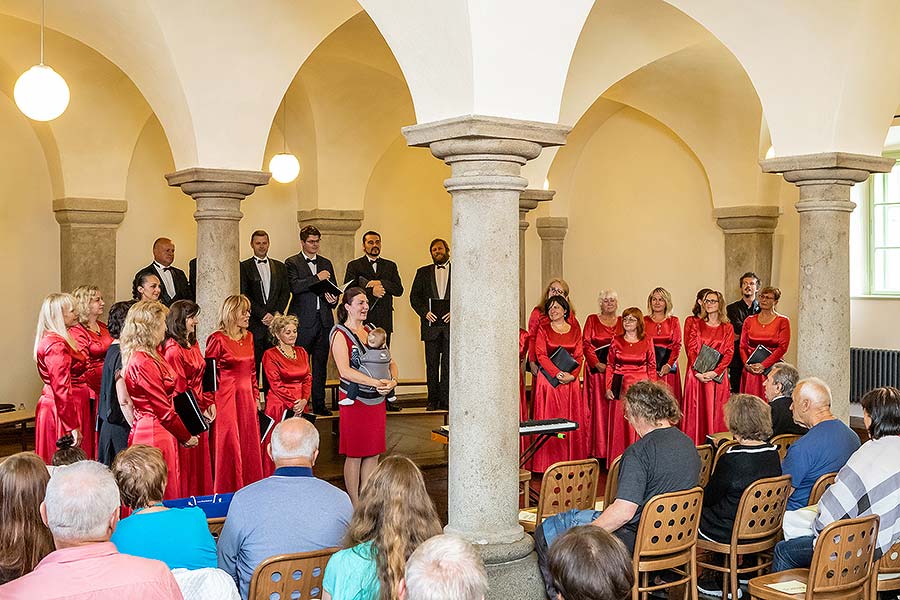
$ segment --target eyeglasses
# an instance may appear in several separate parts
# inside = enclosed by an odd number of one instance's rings
[[[628,317],[623,317],[622,321],[625,322],[637,322],[638,320],[636,317],[632,316],[626,316]]]
[[[776,298],[772,295],[771,295],[765,294],[767,295],[761,295],[760,294],[759,299],[769,300],[774,301],[775,299]]]
[[[716,304],[720,301],[717,299],[705,299],[702,301],[706,304]]]
[[[548,290],[553,294],[560,295],[564,295],[567,293],[562,289],[557,287],[553,287]]]

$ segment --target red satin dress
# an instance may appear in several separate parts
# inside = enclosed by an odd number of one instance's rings
[[[54,333],[47,333],[40,342],[37,351],[37,369],[44,386],[36,407],[35,442],[35,452],[49,465],[56,450],[56,441],[71,431],[80,427],[80,406],[72,392],[71,374],[73,362],[85,362],[85,357],[70,346],[64,338]]]
[[[578,378],[580,373],[583,359],[583,346],[582,331],[576,320],[569,319],[575,323],[570,325],[570,330],[563,335],[554,331],[549,321],[539,328],[535,344],[534,355],[543,370],[535,378],[534,389],[534,416],[535,420],[558,418],[568,419],[579,423],[579,429],[567,433],[564,439],[552,438],[537,452],[532,460],[531,471],[543,472],[555,462],[581,459],[587,457],[589,451],[590,427],[589,415]],[[551,362],[549,356],[559,347],[563,348],[580,364],[571,373],[576,379],[570,383],[553,388],[543,371],[553,378],[561,371]]]
[[[615,336],[623,333],[621,317],[617,317],[615,324],[611,327],[604,325],[597,314],[592,314],[587,319],[584,329],[584,355],[588,368],[585,373],[584,382],[584,392],[591,417],[592,426],[590,455],[599,458],[607,457],[608,445],[608,434],[607,430],[609,422],[610,402],[606,396],[606,373],[610,371],[598,372],[599,362],[596,353],[597,349],[610,344]]]
[[[613,374],[622,374],[622,383],[619,398],[610,402],[610,414],[608,428],[608,441],[607,460],[608,464],[623,453],[626,448],[637,440],[637,434],[624,417],[624,400],[627,389],[635,382],[648,379],[654,381],[658,380],[655,356],[652,341],[649,335],[636,342],[627,342],[623,335],[616,335],[610,346],[606,381],[607,391],[612,389]]]
[[[209,395],[215,403],[217,412],[212,431],[212,445],[214,464],[214,493],[231,493],[262,478],[262,459],[260,449],[259,422],[257,414],[258,385],[255,365],[253,339],[249,332],[245,332],[241,340],[233,340],[223,332],[217,330],[207,338],[206,357],[216,359],[219,373],[219,391]]]
[[[520,375],[520,421],[525,421],[530,419],[527,403],[525,385],[525,374],[521,367],[521,363],[527,357],[529,349],[529,341],[530,337],[527,330],[519,328],[519,347]]]
[[[176,374],[166,361],[152,356],[142,351],[133,353],[125,368],[124,377],[127,390],[132,400],[135,420],[129,438],[129,445],[144,444],[156,447],[161,450],[168,469],[168,477],[163,499],[183,498],[178,446],[192,438],[175,411],[172,400],[176,392]]]
[[[351,405],[339,405],[340,418],[339,423],[339,453],[348,457],[361,458],[378,455],[386,451],[386,411],[385,402],[369,405],[357,400]],[[337,330],[335,337],[340,334],[347,346],[348,356],[352,355],[353,342],[344,331]],[[346,398],[346,394],[340,390],[340,399]]]
[[[211,397],[203,395],[202,383],[205,366],[204,356],[196,343],[189,348],[184,348],[172,338],[167,338],[163,345],[163,357],[172,368],[176,376],[175,394],[178,394],[188,389],[192,390],[197,399],[200,410],[204,411],[209,408]],[[184,497],[213,494],[213,482],[209,435],[209,431],[198,434],[198,445],[189,449],[180,445],[178,449],[181,475],[181,491]]]
[[[714,327],[709,326],[706,321],[696,318],[685,341],[688,363],[684,387],[683,406],[683,417],[679,428],[698,445],[704,443],[708,434],[723,432],[727,430],[724,417],[724,407],[730,396],[730,387],[728,369],[734,353],[734,328],[726,322]],[[720,352],[723,356],[714,370],[718,374],[725,373],[721,383],[709,382],[703,383],[698,380],[692,366],[704,344]]]
[[[83,324],[79,323],[69,330],[79,349],[87,358],[87,364],[84,378],[90,391],[86,401],[81,402],[80,417],[82,430],[85,434],[85,440],[91,444],[94,449],[92,453],[88,454],[89,458],[96,459],[97,431],[97,416],[103,365],[108,348],[112,343],[113,339],[104,323],[98,322],[99,334],[92,331]]]
[[[682,347],[682,336],[681,325],[678,317],[671,315],[658,324],[649,316],[644,316],[645,334],[652,338],[653,345],[669,348],[670,356],[667,364],[674,369],[677,369],[677,363]],[[681,404],[682,394],[682,387],[680,375],[677,370],[673,370],[662,379],[669,387],[677,401]],[[664,365],[657,365],[658,372]]]
[[[748,316],[743,325],[740,343],[741,360],[745,363],[758,345],[762,345],[773,353],[760,364],[767,369],[782,359],[789,346],[791,338],[790,320],[786,317],[777,314],[773,321],[764,325],[759,322],[759,314]],[[767,401],[771,400],[766,398],[764,388],[765,374],[755,375],[744,368],[742,372],[740,392],[755,395]]]
[[[295,358],[291,359],[286,356],[276,347],[270,348],[264,352],[261,363],[270,387],[266,397],[265,413],[277,423],[281,422],[286,410],[293,410],[294,403],[300,399],[310,400],[311,386],[311,371],[307,352],[302,347],[294,346]],[[271,431],[261,443],[264,476],[269,476],[274,472],[275,466],[267,451],[271,438]],[[310,413],[311,403],[307,402],[303,412]]]

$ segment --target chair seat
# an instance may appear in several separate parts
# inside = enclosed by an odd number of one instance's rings
[[[769,584],[793,581],[800,581],[804,583],[808,583],[809,569],[793,569],[785,571],[774,573],[751,579],[749,583],[749,591],[752,598],[758,598],[764,600],[801,600],[805,598],[805,594],[788,594],[768,587]]]
[[[527,533],[533,533],[535,530],[537,525],[536,520],[537,507],[528,507],[530,508],[521,509],[519,512],[520,517],[519,519],[519,523]],[[534,515],[532,519],[525,519],[521,518],[523,513],[529,513],[530,515]]]

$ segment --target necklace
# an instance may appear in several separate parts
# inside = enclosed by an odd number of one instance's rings
[[[279,351],[287,358],[291,360],[295,360],[296,358],[296,351],[292,348],[290,348],[291,352],[289,354],[282,346],[282,344],[279,344],[278,347]]]

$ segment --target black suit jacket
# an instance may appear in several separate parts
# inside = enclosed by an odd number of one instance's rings
[[[284,263],[271,258],[268,259],[271,274],[270,289],[268,300],[264,298],[261,278],[254,257],[240,262],[240,285],[241,293],[249,298],[251,305],[251,310],[249,327],[255,338],[266,334],[269,328],[261,322],[266,313],[284,313],[290,298],[290,290],[287,278],[287,271]]]
[[[420,317],[420,332],[422,341],[430,341],[436,339],[442,331],[448,331],[450,325],[439,320],[434,324],[429,324],[425,316],[429,311],[428,300],[432,298],[439,298],[435,276],[435,265],[431,264],[418,268],[410,293],[410,303],[413,309]],[[451,296],[451,289],[452,277],[449,277],[447,285],[445,299],[449,300]],[[451,272],[447,274],[452,275],[452,265],[447,265]]]
[[[373,270],[372,263],[367,256],[363,256],[348,263],[344,280],[345,284],[352,281],[352,285],[365,288],[369,303],[369,309],[367,322],[384,329],[389,333],[393,331],[393,297],[403,295],[403,288],[396,263],[387,259],[377,258],[377,272]],[[376,280],[380,281],[385,289],[385,295],[377,299],[372,292],[372,288],[366,288],[361,281],[361,278],[370,281]]]
[[[300,328],[312,328],[319,324],[325,329],[329,331],[334,324],[333,308],[338,304],[330,304],[325,300],[324,295],[318,295],[308,289],[318,280],[317,276],[312,274],[303,254],[299,253],[288,258],[285,262],[290,290],[293,296],[290,303],[289,314],[295,315],[298,319]],[[330,280],[337,285],[334,274],[334,269],[330,260],[318,254],[317,258],[316,271],[327,270],[330,274]],[[317,311],[317,298],[321,300],[320,305]]]
[[[773,437],[778,435],[789,434],[804,435],[808,430],[794,422],[792,412],[790,408],[792,401],[791,396],[780,396],[770,401],[770,406],[773,429]]]
[[[749,316],[756,314],[760,312],[760,307],[756,299],[749,308],[742,298],[726,306],[726,311],[728,318],[734,329],[735,335],[735,342],[736,348],[739,343],[742,331],[743,322]]]
[[[176,300],[189,300],[194,301],[195,296],[194,291],[184,271],[172,266],[169,271],[172,276],[175,288],[175,295],[170,297],[164,284],[161,279],[161,291],[159,299],[162,303],[168,307]],[[150,273],[159,277],[160,275],[152,262],[151,264],[138,271],[135,275],[135,280],[145,273]]]

